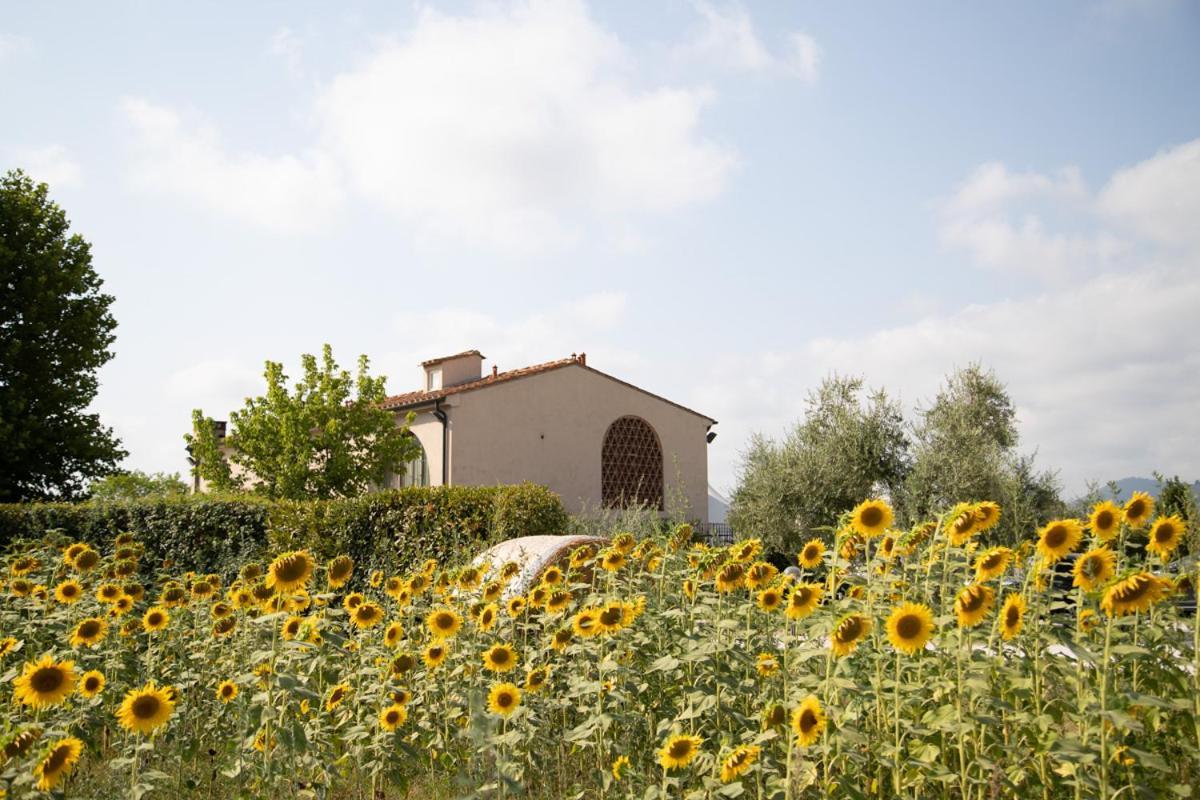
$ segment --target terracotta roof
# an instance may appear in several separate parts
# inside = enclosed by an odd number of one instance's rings
[[[433,402],[444,397],[487,387],[493,385],[574,365],[579,366],[596,374],[667,403],[682,410],[710,421],[715,424],[716,420],[665,398],[588,366],[584,357],[580,355],[552,361],[486,376],[478,380],[430,391],[416,391],[388,397],[381,404],[381,408],[393,410],[411,407]]]
[[[473,355],[481,359],[486,358],[478,350],[474,349],[447,356],[439,357],[421,362],[421,367],[426,367],[436,365],[450,360]]]

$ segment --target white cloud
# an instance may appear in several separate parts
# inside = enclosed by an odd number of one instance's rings
[[[1115,174],[1099,195],[1099,207],[1109,218],[1127,225],[1153,241],[1173,246],[1200,247],[1200,138],[1174,148],[1162,151],[1153,157]]]
[[[324,145],[344,163],[355,188],[427,237],[463,241],[518,252],[553,249],[573,242],[588,225],[631,215],[669,211],[712,198],[722,190],[736,159],[730,150],[704,138],[698,130],[701,111],[712,98],[708,90],[676,87],[639,88],[632,79],[633,58],[619,40],[591,19],[582,3],[529,2],[503,8],[487,7],[475,16],[447,16],[427,8],[407,34],[384,42],[362,64],[332,80],[318,102]]]
[[[815,83],[819,74],[820,49],[814,38],[802,32],[788,33],[783,51],[777,55],[771,52],[759,37],[749,13],[740,4],[720,8],[701,1],[695,5],[701,21],[692,36],[673,50],[675,58],[683,62],[699,62],[737,71],[752,72],[777,72],[791,75],[806,83]]]
[[[269,41],[267,51],[270,55],[280,58],[292,74],[297,74],[301,73],[304,40],[290,28],[285,26],[276,31]]]
[[[81,181],[82,171],[78,163],[62,145],[52,144],[43,147],[17,148],[6,151],[6,159],[22,169],[35,180],[49,184],[52,190],[68,186],[76,185]]]
[[[299,155],[270,155],[230,152],[213,127],[200,123],[188,123],[175,111],[139,98],[125,98],[120,109],[134,136],[130,179],[136,188],[152,195],[178,197],[210,212],[282,232],[301,232],[325,226],[338,215],[343,199],[337,168],[328,156],[316,150]]]

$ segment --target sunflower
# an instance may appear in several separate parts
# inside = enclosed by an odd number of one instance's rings
[[[974,563],[977,582],[984,582],[998,577],[1006,571],[1013,557],[1013,551],[1006,547],[993,547],[979,554]]]
[[[573,632],[571,628],[564,627],[556,630],[551,639],[551,647],[556,651],[562,651],[570,644],[573,638]]]
[[[1001,610],[999,620],[1002,635],[1005,640],[1010,640],[1017,636],[1021,630],[1027,603],[1022,595],[1015,593],[1010,593],[1006,598]]]
[[[69,774],[80,757],[82,750],[82,742],[76,737],[65,737],[54,742],[49,748],[43,757],[33,769],[33,774],[37,779],[36,788],[40,791],[47,792],[52,790],[65,775]]]
[[[93,647],[104,639],[108,630],[108,624],[103,618],[91,617],[78,622],[72,633],[69,642],[73,648],[86,647]]]
[[[393,656],[389,669],[391,673],[394,677],[399,677],[410,671],[416,667],[416,659],[410,652],[402,651]]]
[[[459,571],[456,583],[461,590],[466,591],[472,590],[478,586],[482,578],[481,571],[475,567],[466,567]]]
[[[425,592],[431,587],[432,583],[431,579],[426,575],[422,573],[418,573],[408,580],[407,588],[413,597],[419,596]]]
[[[239,693],[239,688],[232,680],[225,680],[220,683],[217,688],[215,693],[217,698],[223,703],[227,704],[235,699]]]
[[[781,589],[772,587],[761,590],[756,596],[756,602],[760,610],[766,613],[772,613],[777,610],[782,605],[783,599],[783,593]]]
[[[879,556],[886,560],[891,560],[895,554],[897,538],[895,532],[889,532],[882,537],[877,551]]]
[[[682,582],[681,589],[684,595],[690,600],[694,600],[696,595],[696,582],[692,579],[686,579]]]
[[[729,556],[733,561],[745,562],[749,561],[757,557],[761,553],[763,548],[762,541],[757,538],[752,538],[739,543],[729,551]]]
[[[90,547],[86,547],[77,554],[71,562],[71,566],[77,571],[83,573],[90,571],[98,565],[100,560],[100,555]]]
[[[956,597],[954,606],[959,627],[971,628],[980,624],[991,610],[995,601],[995,594],[993,589],[982,583],[977,583],[963,588]]]
[[[296,591],[305,587],[312,576],[314,564],[312,559],[307,550],[301,550],[284,553],[276,557],[269,566],[267,572],[266,585],[275,591],[280,593]]]
[[[569,565],[573,568],[579,568],[584,566],[594,558],[597,552],[595,546],[591,544],[584,544],[574,550],[570,556]]]
[[[393,732],[397,730],[407,720],[408,712],[404,705],[397,703],[393,703],[383,709],[379,716],[379,725],[384,731]]]
[[[620,532],[612,539],[611,546],[623,554],[627,554],[632,551],[636,544],[636,540],[632,533],[626,532]]]
[[[252,746],[255,751],[264,753],[275,748],[277,743],[276,737],[272,735],[268,738],[266,730],[261,730],[256,733]]]
[[[351,687],[347,684],[343,683],[339,683],[330,688],[326,696],[325,705],[325,710],[331,712],[344,702],[351,692]]]
[[[967,542],[978,531],[978,519],[975,506],[969,503],[959,503],[948,513],[945,519],[945,529],[951,544],[955,546],[960,546]]]
[[[160,631],[166,628],[170,621],[170,614],[166,609],[160,606],[154,606],[147,611],[142,620],[144,630],[151,633]]]
[[[73,604],[79,601],[83,594],[83,590],[80,584],[71,578],[58,584],[54,590],[54,596],[57,602],[67,605]]]
[[[820,601],[824,589],[820,584],[812,583],[801,583],[793,586],[789,595],[785,614],[791,620],[800,620],[813,613]]]
[[[215,621],[212,627],[212,635],[216,638],[222,638],[229,635],[235,630],[237,623],[236,618],[231,616],[221,618]]]
[[[444,643],[437,641],[427,646],[422,654],[422,659],[428,669],[434,669],[443,664],[448,656],[448,648]]]
[[[106,681],[103,673],[97,670],[90,670],[82,675],[79,681],[78,688],[79,695],[89,699],[98,695],[104,688]]]
[[[775,728],[786,724],[788,717],[787,709],[781,704],[776,703],[769,706],[764,709],[762,715],[763,728]]]
[[[1170,592],[1170,582],[1147,572],[1138,572],[1115,582],[1106,590],[1101,602],[1101,609],[1109,616],[1121,616],[1147,610],[1165,597]]]
[[[541,582],[548,586],[556,586],[562,583],[565,578],[563,571],[560,567],[552,565],[545,570],[542,575]]]
[[[329,588],[334,589],[342,587],[349,579],[352,575],[355,563],[353,558],[345,554],[337,556],[328,563],[326,569],[326,577]]]
[[[811,745],[819,739],[826,726],[826,719],[819,701],[815,695],[809,694],[794,711],[792,717],[792,728],[796,735],[798,746],[805,747]]]
[[[117,713],[118,723],[127,730],[139,733],[149,734],[168,722],[174,711],[175,702],[165,688],[159,688],[152,682],[139,689],[131,689],[126,695]]]
[[[1081,631],[1085,633],[1089,633],[1097,627],[1099,623],[1099,619],[1094,610],[1089,608],[1080,611],[1077,616],[1078,625]]]
[[[530,591],[527,600],[529,606],[536,608],[540,608],[545,607],[553,593],[552,588],[544,584],[539,584]]]
[[[1095,592],[1115,576],[1116,562],[1116,554],[1106,547],[1099,547],[1088,551],[1077,558],[1073,566],[1073,585],[1081,588],[1087,592]]]
[[[934,627],[932,610],[924,604],[904,603],[893,610],[886,623],[888,638],[895,649],[910,655],[914,655],[923,649],[934,633]]]
[[[22,577],[30,574],[36,570],[42,565],[38,558],[31,556],[23,556],[15,560],[10,567],[11,574],[18,577]]]
[[[369,629],[382,622],[384,615],[383,609],[377,604],[373,602],[367,601],[357,606],[350,615],[350,622],[357,628],[361,630]]]
[[[862,614],[853,613],[845,616],[835,626],[831,635],[831,648],[834,655],[840,657],[848,656],[870,632],[872,624],[870,619]]]
[[[215,592],[214,586],[206,580],[200,580],[193,583],[191,590],[193,598],[204,600],[212,596]],[[119,587],[116,587],[119,593]]]
[[[617,550],[613,549],[607,549],[602,555],[600,561],[601,568],[608,572],[613,573],[617,572],[625,565],[626,559],[624,554]]]
[[[658,753],[658,761],[664,770],[682,768],[691,762],[699,754],[703,739],[699,736],[687,734],[677,734],[668,738]]]
[[[29,581],[23,578],[19,578],[14,580],[9,584],[9,588],[12,595],[19,597],[25,597],[30,595],[34,589],[34,585]]]
[[[891,506],[882,500],[876,499],[867,499],[854,508],[850,515],[850,524],[854,531],[865,537],[873,537],[882,533],[892,525],[894,516]]]
[[[598,618],[598,611],[594,609],[589,608],[582,610],[575,615],[572,621],[572,628],[574,633],[584,638],[589,638],[598,635],[602,630]]]
[[[8,636],[0,640],[0,659],[15,650],[15,649],[20,643],[15,637]]]
[[[740,745],[732,751],[722,760],[720,777],[723,783],[728,783],[734,780],[749,769],[757,761],[762,749],[757,745]]]
[[[1048,565],[1052,565],[1077,548],[1082,538],[1082,525],[1078,520],[1072,519],[1050,521],[1039,532],[1039,538],[1037,544],[1037,549],[1043,560]]]
[[[36,662],[29,662],[24,665],[22,672],[14,681],[14,696],[15,700],[36,710],[60,704],[74,691],[76,680],[73,661],[54,661],[50,654],[45,654]]]
[[[716,586],[718,592],[727,593],[734,591],[744,584],[746,569],[742,562],[732,561],[721,567],[716,576]]]
[[[382,583],[384,576],[381,570],[376,569],[371,572],[368,577],[368,583],[373,588],[379,588]]]
[[[545,687],[550,675],[550,670],[549,666],[543,665],[528,671],[526,677],[524,685],[525,690],[531,693],[534,693]]]
[[[820,565],[823,561],[826,550],[826,546],[822,540],[814,538],[805,543],[798,556],[798,562],[800,566],[806,569],[812,569]]]
[[[1144,492],[1134,492],[1123,508],[1124,522],[1134,529],[1142,529],[1153,513],[1155,502],[1152,496]]]
[[[160,604],[168,608],[181,606],[185,604],[187,596],[185,589],[179,584],[173,582],[165,585],[160,595]]]
[[[516,667],[518,660],[518,655],[511,645],[505,644],[496,644],[484,652],[481,657],[485,669],[499,673],[507,672]]]
[[[462,617],[452,609],[443,607],[432,611],[426,618],[426,625],[434,637],[441,639],[453,637],[459,630],[462,624]]]
[[[623,603],[613,601],[608,603],[598,610],[597,620],[602,633],[609,634],[615,634],[625,627],[631,620]]]
[[[1002,513],[1001,507],[993,501],[983,501],[974,505],[975,526],[977,532],[983,532],[990,529],[999,523]]]
[[[499,610],[495,603],[488,603],[481,610],[478,616],[477,623],[481,631],[489,631],[494,627],[499,616]]]
[[[509,717],[520,707],[522,695],[521,689],[512,683],[497,683],[492,686],[488,695],[488,707],[491,713],[504,717]]]
[[[481,600],[486,603],[491,603],[497,600],[503,592],[504,587],[503,584],[497,581],[491,581],[484,585],[481,595]]]
[[[622,777],[622,772],[623,768],[628,767],[630,762],[628,756],[624,755],[620,755],[611,763],[611,772],[614,780],[619,782]]]
[[[1121,508],[1111,501],[1106,500],[1095,505],[1092,509],[1088,519],[1088,525],[1098,540],[1106,542],[1112,539],[1117,533],[1123,518],[1123,513]]]
[[[756,664],[756,670],[761,677],[769,677],[775,674],[779,668],[779,663],[776,657],[767,653],[761,653],[757,655]]]
[[[1147,550],[1158,555],[1165,562],[1181,542],[1186,529],[1184,521],[1177,515],[1158,518],[1150,528]]]

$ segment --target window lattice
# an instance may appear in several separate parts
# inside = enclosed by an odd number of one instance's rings
[[[604,506],[622,508],[638,505],[643,505],[663,510],[663,460],[661,447],[656,433],[645,421],[637,417],[625,416],[612,423],[605,434],[602,450],[602,501]]]

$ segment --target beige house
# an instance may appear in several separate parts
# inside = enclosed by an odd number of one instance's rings
[[[424,388],[388,398],[383,406],[396,412],[399,424],[410,411],[416,415],[410,428],[424,452],[388,485],[486,485],[527,481],[544,484],[560,495],[568,512],[577,513],[641,503],[707,524],[709,512],[706,444],[712,440],[713,419],[591,367],[584,354],[514,370],[483,372],[484,355],[475,350],[423,362]]]

